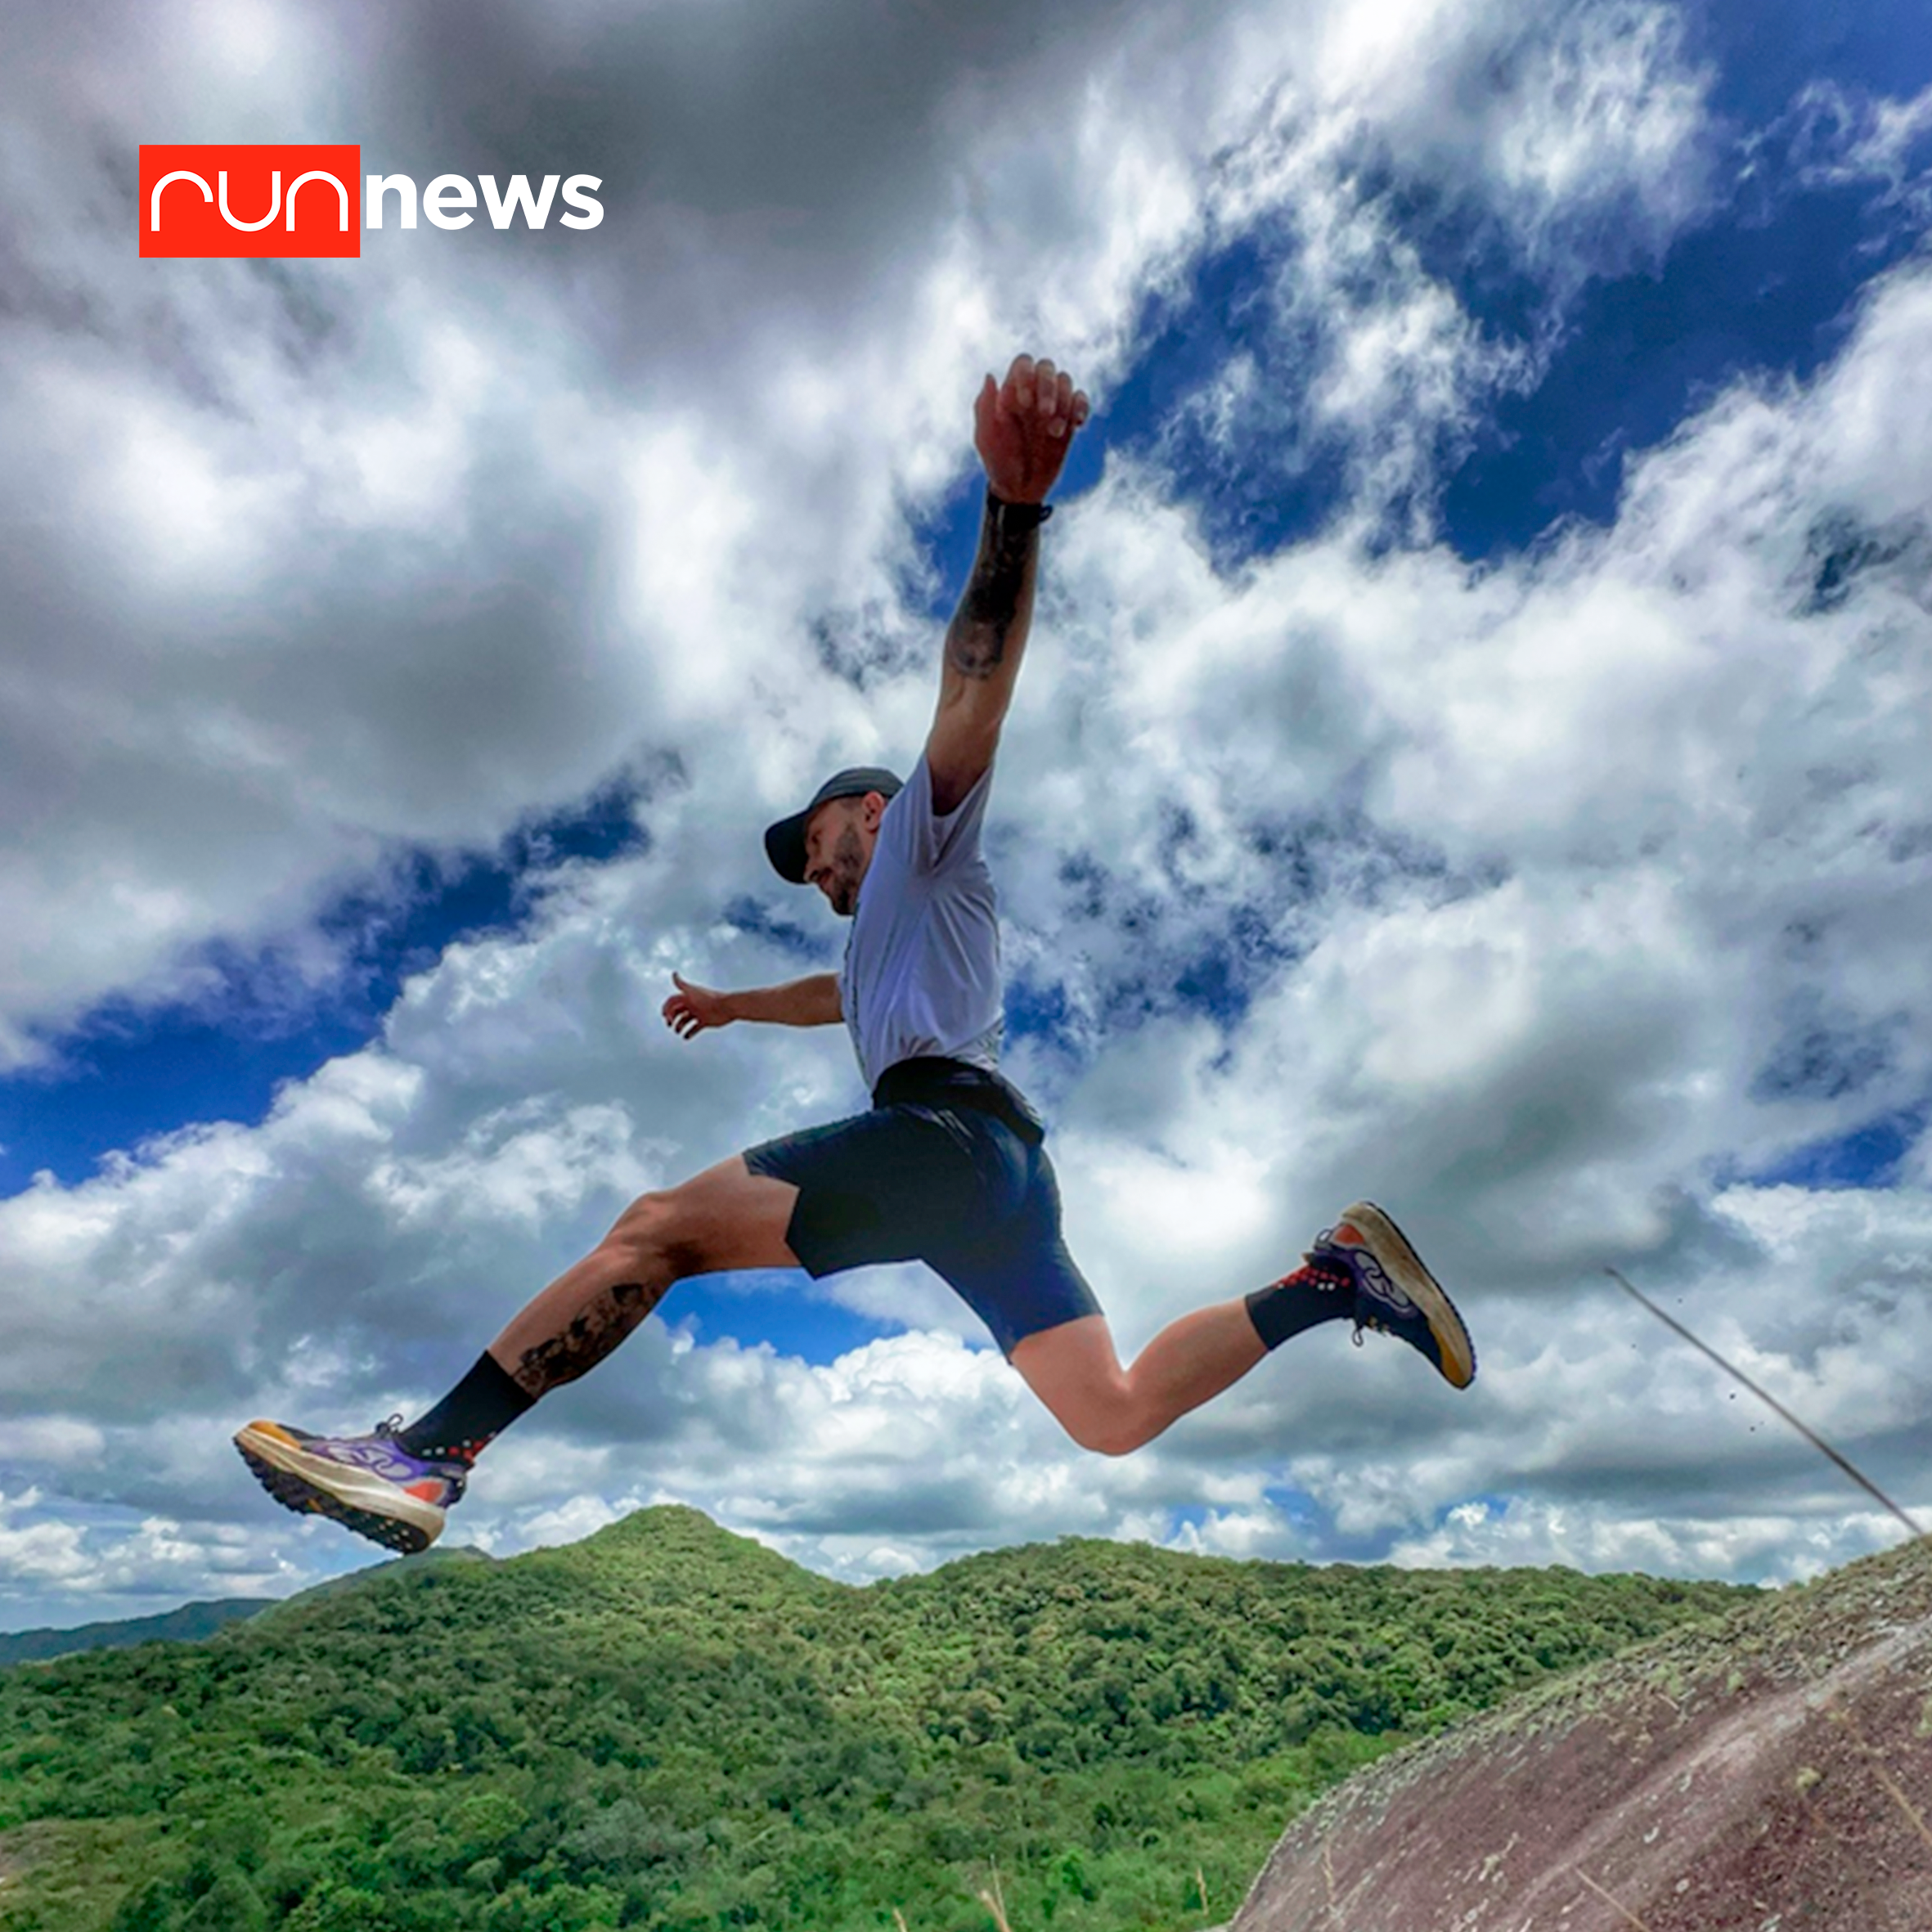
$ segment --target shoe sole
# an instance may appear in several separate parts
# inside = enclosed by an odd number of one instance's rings
[[[376,1476],[350,1469],[308,1453],[300,1443],[273,1422],[257,1420],[237,1432],[232,1440],[246,1464],[268,1495],[292,1512],[323,1516],[401,1555],[420,1553],[436,1541],[445,1525],[443,1510],[411,1497]]]
[[[1458,1311],[1390,1215],[1372,1202],[1359,1202],[1345,1209],[1342,1220],[1353,1225],[1364,1238],[1377,1258],[1424,1315],[1443,1359],[1439,1371],[1457,1389],[1467,1388],[1474,1379],[1476,1368],[1474,1345]]]

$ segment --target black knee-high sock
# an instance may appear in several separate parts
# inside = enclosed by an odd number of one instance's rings
[[[486,1351],[454,1389],[419,1420],[398,1432],[396,1440],[411,1453],[426,1458],[471,1462],[497,1434],[533,1406],[535,1402]]]
[[[1259,1336],[1269,1351],[1310,1328],[1353,1314],[1353,1282],[1345,1271],[1321,1268],[1310,1264],[1246,1296],[1246,1307]]]

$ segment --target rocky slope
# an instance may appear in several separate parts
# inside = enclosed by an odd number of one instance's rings
[[[1368,1768],[1303,1815],[1281,1840],[1233,1923],[1231,1932],[1927,1932],[1932,1926],[1932,1538],[1742,1609],[1719,1624],[1670,1634]]]

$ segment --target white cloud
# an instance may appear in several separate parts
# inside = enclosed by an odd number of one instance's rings
[[[51,1519],[23,1524],[14,1520],[34,1508],[42,1499],[38,1490],[30,1489],[11,1496],[0,1491],[0,1577],[16,1588],[21,1582],[65,1584],[87,1573],[90,1566],[80,1551],[81,1534],[76,1525]]]
[[[1928,168],[1925,143],[1932,135],[1932,86],[1908,98],[1876,97],[1825,80],[1804,88],[1794,105],[1797,154],[1808,181],[1832,186],[1878,180],[1885,184],[1889,201],[1921,221],[1932,200],[1932,168]]]
[[[1653,1516],[1638,1520],[1608,1518],[1602,1511],[1572,1505],[1514,1504],[1505,1511],[1477,1502],[1453,1510],[1436,1532],[1396,1544],[1388,1560],[1405,1567],[1563,1565],[1593,1572],[1633,1571],[1665,1575],[1752,1577],[1768,1584],[1804,1581],[1898,1541],[1897,1525],[1885,1516],[1867,1512],[1834,1521],[1809,1522],[1786,1516],[1728,1516],[1719,1521]]]
[[[989,9],[971,34],[838,7],[780,33],[765,21],[725,61],[670,19],[537,24],[500,12],[453,50],[424,21],[377,50],[276,7],[148,14],[76,46],[26,29],[6,152],[20,222],[0,443],[21,452],[7,513],[36,536],[11,582],[23,672],[0,715],[16,819],[38,834],[0,863],[0,889],[42,940],[0,975],[0,1054],[43,1058],[44,1038],[111,991],[146,1001],[219,992],[199,948],[281,943],[311,982],[341,964],[307,922],[344,880],[376,873],[395,843],[488,848],[524,813],[577,799],[640,754],[670,750],[708,791],[757,729],[762,805],[788,793],[831,741],[865,739],[869,708],[824,678],[808,648],[813,622],[894,606],[909,556],[901,518],[958,474],[966,403],[982,368],[1022,339],[1044,341],[1103,390],[1125,364],[1141,296],[1179,283],[1197,253],[1251,229],[1297,233],[1280,301],[1326,323],[1314,407],[1358,442],[1382,490],[1414,485],[1436,434],[1518,362],[1476,333],[1353,182],[1366,150],[1492,200],[1525,237],[1606,195],[1631,195],[1659,233],[1683,217],[1701,88],[1659,9],[1412,7],[1404,34],[1361,38],[1362,9],[1256,3],[1215,16],[1152,1],[1094,38],[1073,7],[1013,37]],[[385,235],[355,263],[151,263],[133,258],[122,194],[100,157],[149,133],[267,139],[336,132],[351,101],[371,165],[419,164],[461,124],[511,167],[532,160],[495,122],[506,88],[533,101],[523,130],[612,173],[607,226],[564,247]],[[572,67],[573,106],[546,91],[556,63]]]

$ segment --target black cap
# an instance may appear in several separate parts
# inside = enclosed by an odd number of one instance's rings
[[[902,781],[888,769],[876,767],[851,767],[840,771],[824,782],[803,810],[768,827],[764,836],[768,857],[782,878],[796,885],[806,883],[806,827],[813,812],[820,806],[833,800],[864,796],[875,791],[889,800],[902,789]]]

